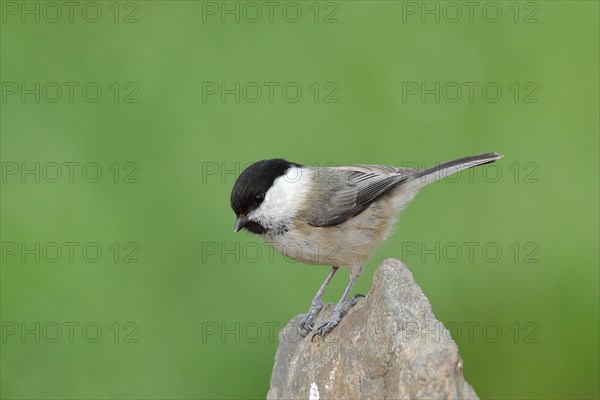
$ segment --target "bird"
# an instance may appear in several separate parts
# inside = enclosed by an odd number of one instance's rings
[[[336,327],[347,312],[364,295],[358,294],[347,299],[355,283],[362,273],[365,262],[370,258],[378,246],[388,237],[399,214],[423,187],[460,171],[496,161],[503,156],[493,152],[455,159],[427,169],[405,168],[382,165],[355,165],[322,167],[307,166],[280,158],[261,160],[250,165],[241,172],[233,186],[230,198],[231,207],[236,216],[234,233],[243,229],[264,239],[268,244],[287,257],[303,263],[330,266],[331,270],[313,298],[309,309],[298,326],[298,330],[304,337],[314,330],[314,321],[323,306],[322,298],[329,283],[340,268],[349,270],[349,280],[329,319],[315,330],[312,339],[318,336],[323,337]]]

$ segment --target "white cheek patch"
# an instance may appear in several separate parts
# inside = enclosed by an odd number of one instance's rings
[[[276,179],[271,187],[268,191],[262,204],[248,215],[251,220],[259,222],[267,228],[288,225],[291,220],[296,214],[300,207],[304,202],[312,183],[311,177],[313,172],[306,168],[291,167],[283,176]]]

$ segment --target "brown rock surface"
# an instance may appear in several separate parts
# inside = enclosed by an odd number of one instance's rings
[[[310,336],[303,338],[295,331],[303,315],[296,316],[281,331],[267,399],[478,399],[472,387],[464,380],[462,362],[455,344],[443,324],[435,319],[429,301],[415,282],[411,273],[403,263],[394,259],[386,259],[375,273],[372,287],[367,297],[359,300],[335,329],[324,338],[316,337],[312,342]],[[316,328],[325,322],[333,310],[333,304],[327,304],[321,311],[315,322]]]

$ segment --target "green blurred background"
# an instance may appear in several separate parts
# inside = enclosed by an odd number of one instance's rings
[[[376,253],[354,291],[367,293],[375,267],[386,257],[404,258],[431,302],[436,316],[450,327],[464,360],[466,378],[482,398],[597,398],[599,394],[598,149],[599,113],[599,7],[596,1],[476,2],[471,16],[463,3],[373,1],[275,3],[270,21],[267,3],[160,1],[78,3],[70,22],[67,8],[61,5],[62,18],[46,2],[3,2],[1,31],[2,289],[1,397],[6,398],[264,398],[278,341],[272,337],[292,316],[304,312],[329,269],[294,263],[268,251],[258,238],[245,233],[232,234],[234,216],[229,207],[229,194],[236,176],[247,163],[276,156],[311,165],[366,163],[397,165],[432,164],[467,155],[494,150],[506,156],[496,166],[426,188],[410,205],[392,237]],[[336,301],[347,281],[342,274],[331,285],[325,300]],[[210,94],[224,83],[239,94]],[[39,177],[21,172],[39,163]],[[421,83],[433,92],[421,98]],[[56,163],[62,167],[62,176],[56,180]],[[469,258],[467,243],[477,242]],[[93,103],[98,86],[103,94]],[[475,85],[472,100],[467,85]],[[298,86],[303,96],[294,102]],[[68,165],[75,171],[70,183]],[[503,95],[495,101],[498,86]]]

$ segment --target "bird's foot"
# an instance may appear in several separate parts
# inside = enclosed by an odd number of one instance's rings
[[[365,295],[361,294],[355,294],[346,302],[344,312],[345,313],[359,301],[357,299],[361,297],[366,297]]]
[[[298,333],[303,337],[305,337],[313,330],[314,326],[313,322],[313,318],[311,318],[307,315],[299,324],[297,328]]]
[[[298,333],[303,337],[305,337],[312,331],[314,327],[314,322],[313,324],[314,319],[319,312],[323,305],[322,301],[317,303],[313,303],[310,308],[307,314],[299,324],[297,328]]]
[[[323,337],[337,326],[341,320],[341,319],[348,311],[351,308],[357,303],[357,298],[366,296],[360,294],[356,294],[347,301],[340,306],[336,306],[330,319],[324,324],[320,326],[312,336],[311,341],[317,336]]]
[[[319,336],[323,337],[332,330],[338,325],[341,319],[342,315],[338,310],[334,310],[333,314],[329,320],[324,324],[320,326],[312,336],[311,341],[314,341],[315,336]]]

